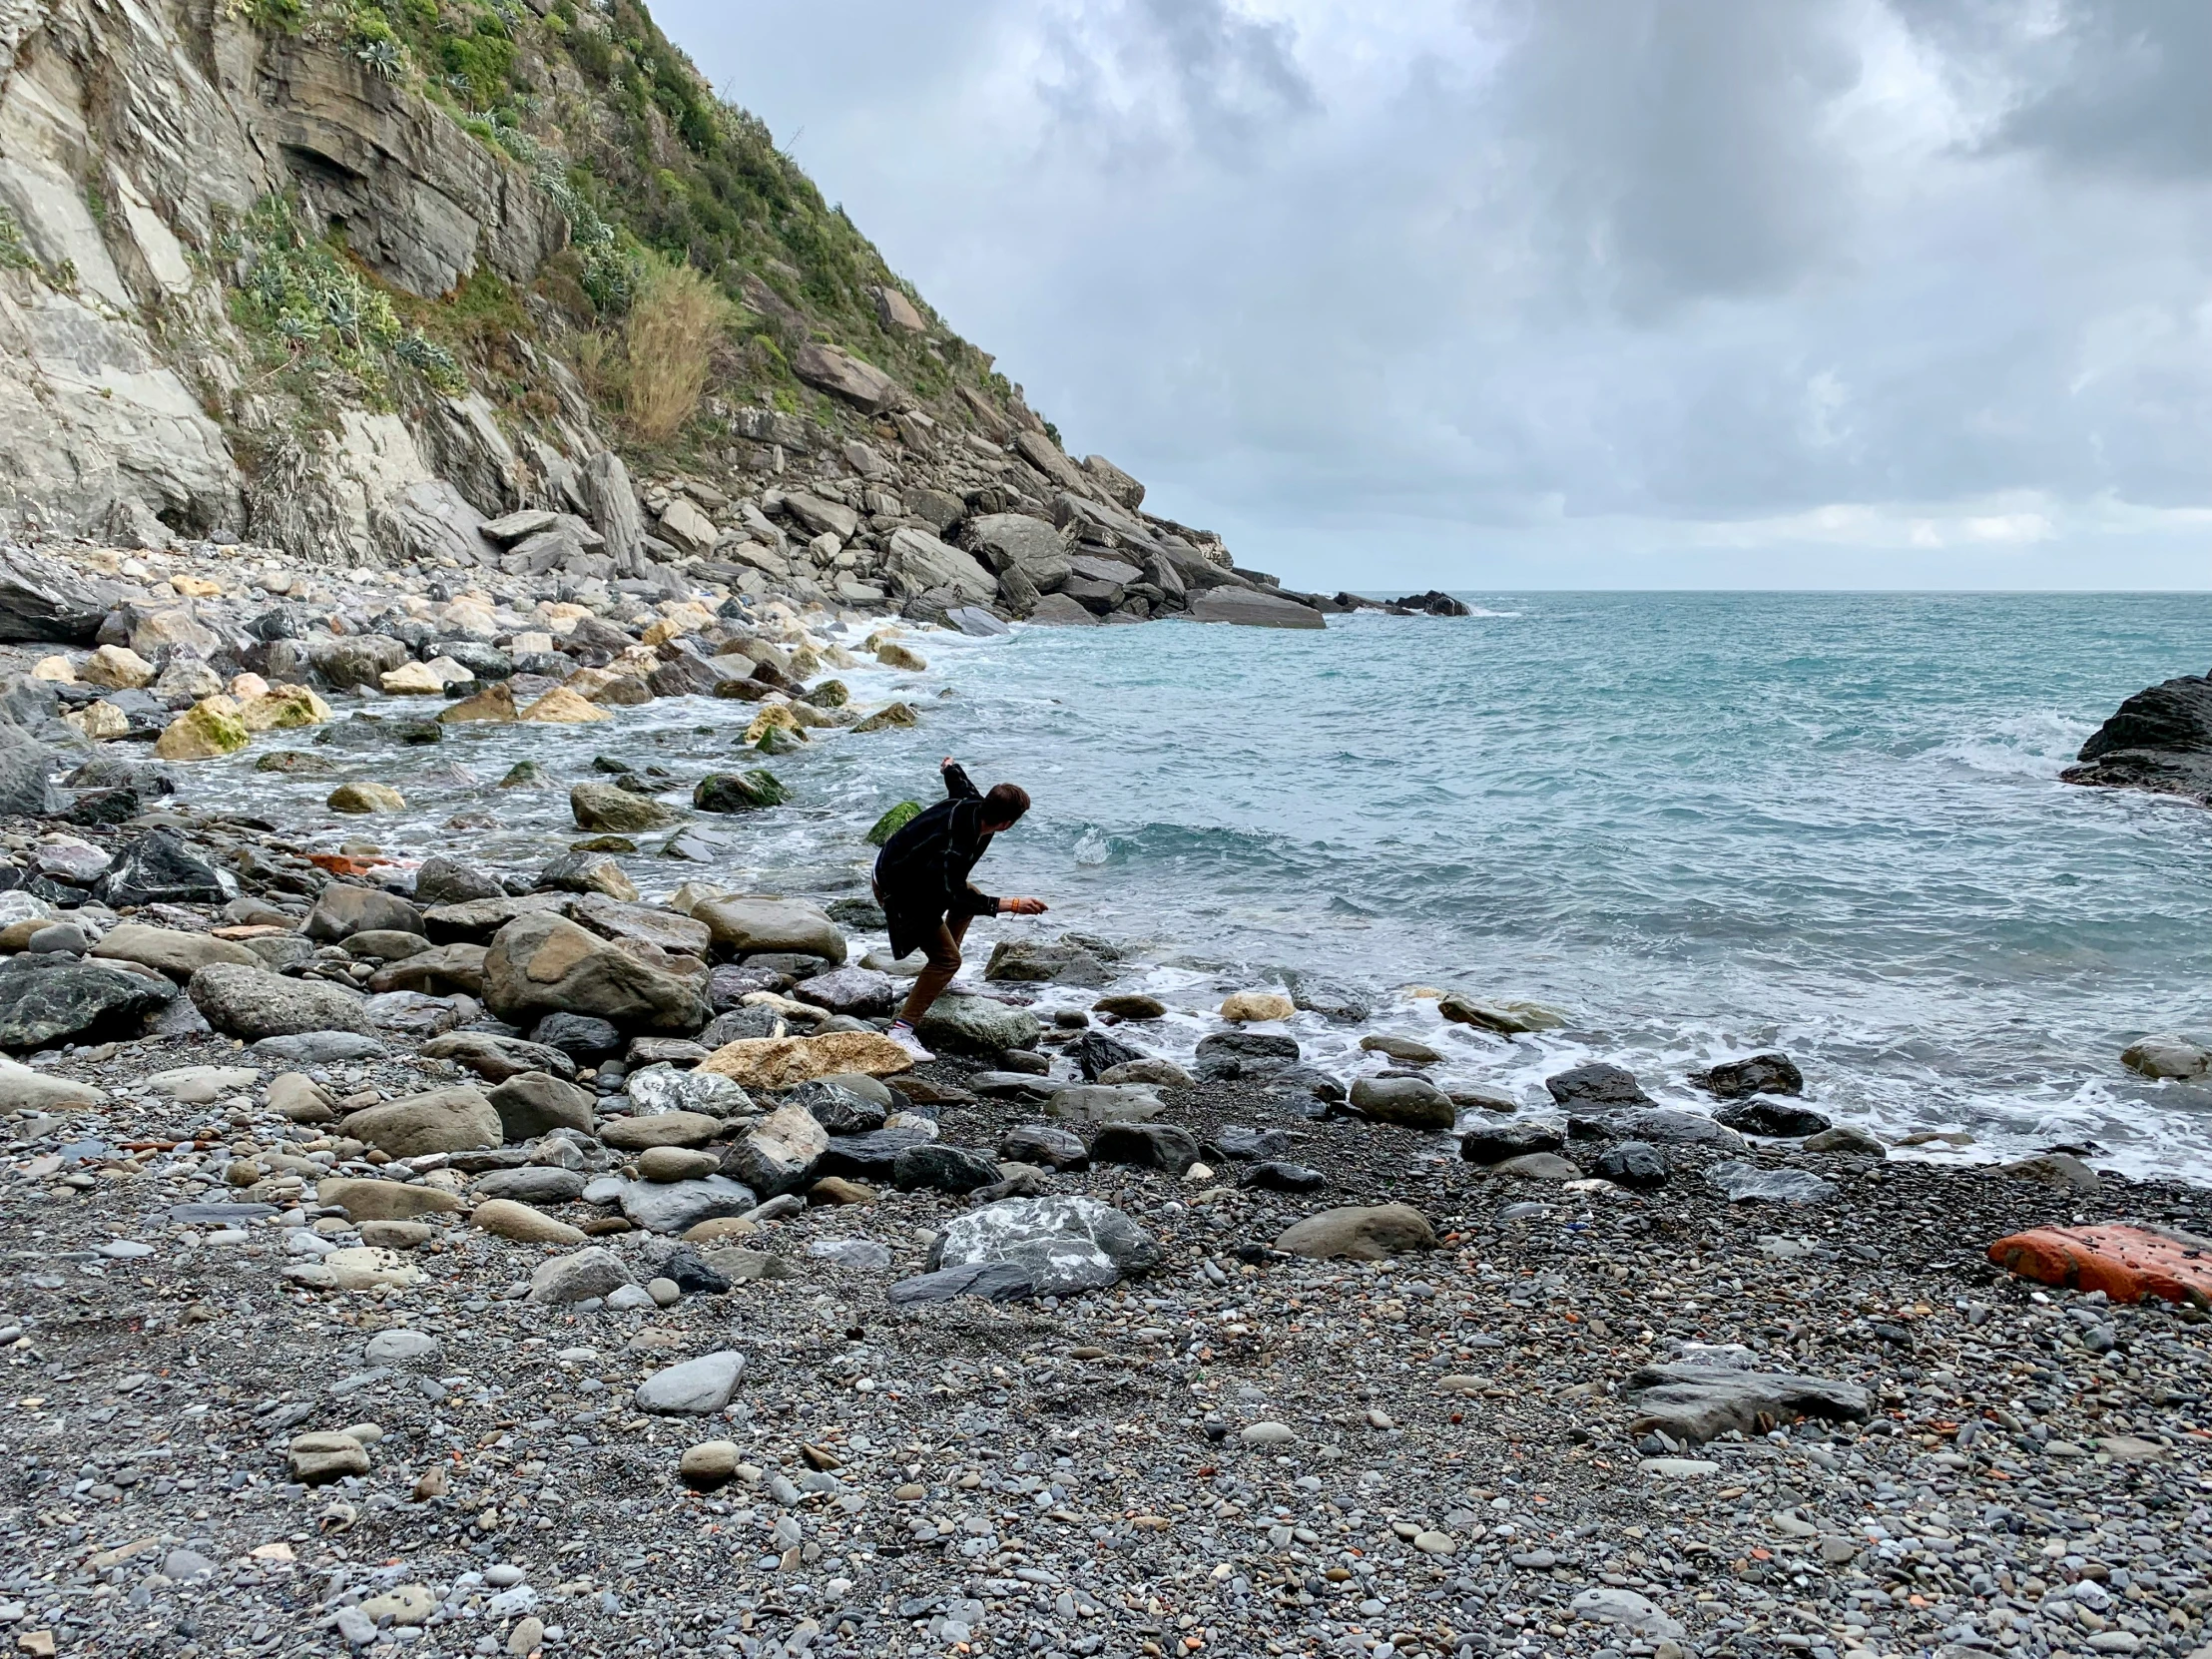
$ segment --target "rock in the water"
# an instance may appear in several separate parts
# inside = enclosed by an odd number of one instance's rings
[[[1787,1055],[1779,1052],[1767,1052],[1739,1060],[1720,1063],[1708,1069],[1689,1074],[1688,1082],[1719,1098],[1733,1100],[1755,1095],[1800,1095],[1804,1088],[1804,1079],[1800,1070]]]
[[[699,811],[721,815],[743,813],[785,804],[791,799],[791,794],[774,773],[764,769],[752,769],[745,772],[710,774],[695,787],[693,805]]]
[[[1114,1164],[1162,1170],[1180,1176],[1200,1161],[1200,1148],[1194,1135],[1178,1126],[1154,1122],[1136,1124],[1110,1124],[1100,1129],[1090,1145],[1089,1154],[1093,1164]]]
[[[2212,678],[2184,675],[2131,696],[2080,749],[2076,765],[2061,772],[2061,780],[2072,784],[2127,788],[2212,800]]]
[[[1808,1171],[1792,1169],[1765,1170],[1743,1161],[1726,1161],[1708,1167],[1707,1179],[1734,1202],[1765,1202],[1799,1204],[1819,1203],[1836,1196],[1837,1189],[1832,1183]]]
[[[1191,596],[1189,614],[1193,621],[1285,629],[1323,629],[1327,625],[1320,611],[1263,589],[1217,586]]]
[[[682,822],[683,815],[649,798],[611,785],[584,783],[573,787],[570,798],[572,814],[579,829],[626,833],[665,828]]]
[[[882,846],[900,829],[920,814],[923,809],[918,802],[906,801],[894,806],[882,815],[863,837],[870,845]]]
[[[1461,1156],[1470,1163],[1492,1165],[1532,1153],[1558,1153],[1565,1147],[1568,1129],[1563,1121],[1553,1118],[1528,1118],[1472,1125],[1461,1137]]]
[[[1992,1167],[1991,1173],[2004,1178],[2029,1182],[2049,1188],[2086,1194],[2096,1193],[2102,1185],[2097,1174],[2072,1154],[2057,1152],[2041,1154]]]
[[[1604,1063],[1587,1063],[1546,1079],[1545,1086],[1555,1102],[1562,1106],[1649,1106],[1653,1103],[1630,1071]]]
[[[1412,1077],[1362,1077],[1354,1081],[1350,1095],[1353,1107],[1371,1120],[1417,1128],[1448,1130],[1454,1125],[1456,1109],[1447,1094],[1424,1079]]]
[[[1714,1113],[1715,1121],[1740,1133],[1773,1138],[1795,1138],[1818,1134],[1832,1126],[1826,1115],[1808,1107],[1763,1096],[1738,1100]]]
[[[994,946],[983,976],[989,981],[1054,983],[1083,986],[1103,986],[1111,976],[1104,963],[1088,950],[1075,944],[1031,939],[1005,939]]]
[[[1161,1260],[1158,1243],[1122,1212],[1084,1197],[1007,1199],[954,1219],[939,1235],[926,1264],[930,1271],[1005,1263],[1027,1272],[1035,1295],[1065,1296],[1118,1283],[1124,1276],[1145,1273]]]
[[[223,904],[229,896],[217,871],[170,830],[156,829],[124,847],[111,862],[100,883],[101,894],[110,905],[118,908],[156,904]]]
[[[1222,1018],[1233,1023],[1268,1022],[1288,1020],[1298,1011],[1291,997],[1273,992],[1246,991],[1233,994],[1222,1003],[1219,1011]]]
[[[1439,999],[1437,1009],[1443,1019],[1504,1035],[1517,1035],[1559,1027],[1565,1023],[1563,1016],[1535,1004],[1520,1001],[1479,998],[1452,993]]]
[[[1644,1189],[1664,1184],[1670,1177],[1670,1167],[1655,1147],[1640,1141],[1624,1141],[1605,1148],[1591,1166],[1591,1174],[1621,1186]]]
[[[981,1055],[1033,1048],[1043,1031],[1039,1020],[1027,1010],[980,996],[950,995],[939,997],[915,1031],[922,1043],[948,1052]]]
[[[659,1371],[637,1387],[634,1403],[639,1410],[659,1414],[706,1414],[722,1410],[732,1399],[745,1365],[744,1355],[724,1350]]]
[[[1318,1259],[1340,1258],[1365,1261],[1384,1260],[1410,1251],[1433,1249],[1437,1242],[1428,1221],[1416,1210],[1400,1203],[1369,1207],[1351,1206],[1328,1210],[1295,1223],[1277,1238],[1273,1248],[1292,1255]]]
[[[1867,1391],[1856,1383],[1795,1375],[1763,1373],[1698,1364],[1647,1366],[1631,1374],[1622,1387],[1624,1400],[1642,1415],[1629,1427],[1632,1435],[1658,1430],[1676,1439],[1703,1443],[1734,1429],[1755,1437],[1807,1415],[1834,1421],[1866,1422],[1872,1414]]]
[[[196,970],[187,986],[193,1003],[216,1030],[251,1040],[334,1031],[366,1032],[371,1028],[360,994],[328,981],[289,978],[259,968],[218,962]]]
[[[499,1146],[501,1139],[500,1117],[487,1098],[473,1087],[462,1086],[429,1091],[363,1109],[346,1117],[342,1132],[395,1158],[476,1150]]]
[[[843,964],[847,952],[843,934],[822,909],[807,901],[776,897],[736,896],[702,901],[691,908],[693,919],[706,923],[720,952],[742,957],[765,953],[791,953],[816,957],[834,965]]]
[[[1167,1011],[1165,1004],[1155,997],[1140,993],[1118,993],[1101,998],[1092,1005],[1092,1012],[1134,1021],[1148,1021],[1163,1018]]]
[[[137,1035],[141,1021],[175,1001],[177,989],[165,980],[65,954],[28,952],[0,961],[0,1049],[31,1050],[57,1042]]]
[[[2121,1062],[2128,1070],[2152,1079],[2193,1079],[2212,1073],[2212,1049],[2179,1036],[2153,1036],[2139,1040],[2122,1051]],[[2208,756],[2208,768],[2212,768],[2212,756]]]
[[[664,972],[557,914],[537,911],[507,922],[494,936],[485,958],[485,1001],[492,1011],[510,1024],[528,1026],[547,1013],[582,1013],[628,1029],[694,1031],[708,1022],[703,981]]]

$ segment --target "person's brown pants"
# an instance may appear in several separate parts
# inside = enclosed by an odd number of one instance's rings
[[[927,964],[917,977],[898,1017],[911,1027],[916,1025],[955,977],[963,961],[960,947],[971,916],[947,916],[923,947]]]

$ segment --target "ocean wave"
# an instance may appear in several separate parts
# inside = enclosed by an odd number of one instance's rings
[[[2055,778],[2063,768],[2073,764],[2083,743],[2096,727],[2052,710],[2043,710],[2011,716],[1981,732],[1937,743],[1927,752],[1937,760],[1953,763],[1975,772],[2000,776]]]

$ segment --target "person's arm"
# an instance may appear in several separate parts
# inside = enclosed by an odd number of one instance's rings
[[[954,800],[978,799],[981,795],[959,764],[947,756],[941,764],[941,772],[948,797]]]

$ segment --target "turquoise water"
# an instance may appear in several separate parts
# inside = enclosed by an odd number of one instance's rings
[[[2055,774],[2125,695],[2212,659],[2212,596],[1465,595],[1485,614],[1456,621],[1356,616],[1301,634],[1172,624],[966,639],[922,633],[928,674],[845,673],[865,702],[899,695],[924,711],[919,729],[827,739],[775,763],[799,796],[794,807],[722,824],[725,850],[705,868],[646,853],[627,861],[649,896],[693,876],[753,890],[863,891],[866,824],[902,796],[934,794],[937,758],[956,753],[981,782],[1020,781],[1037,807],[977,872],[987,889],[1045,896],[1049,917],[979,923],[977,940],[1078,927],[1129,947],[1132,975],[1180,1011],[1144,1042],[1187,1055],[1225,991],[1308,974],[1360,992],[1376,1009],[1365,1026],[1294,1022],[1310,1054],[1343,1073],[1382,1064],[1356,1047],[1369,1030],[1410,1032],[1445,1052],[1442,1078],[1506,1088],[1537,1104],[1543,1075],[1591,1056],[1630,1065],[1661,1099],[1697,1104],[1681,1074],[1713,1058],[1779,1045],[1797,1057],[1823,1110],[1888,1135],[1946,1129],[1975,1137],[1959,1158],[2091,1142],[2117,1167],[2212,1176],[2212,1093],[2128,1078],[2118,1050],[2148,1031],[2212,1032],[2212,813],[2162,800],[2061,786]],[[530,869],[575,837],[563,793],[500,792],[489,785],[525,754],[572,781],[598,752],[667,767],[680,788],[732,754],[749,707],[694,699],[653,705],[600,728],[467,730],[433,751],[359,759],[357,773],[400,783],[417,812],[377,830],[401,851],[453,849]],[[1443,1025],[1412,984],[1531,999],[1567,1015],[1566,1029],[1514,1043]],[[240,769],[239,783],[300,823],[331,783],[273,781]],[[455,833],[440,822],[471,808],[496,814],[498,830]],[[322,815],[329,842],[361,828]]]

